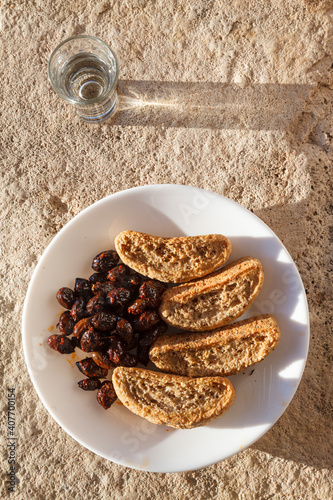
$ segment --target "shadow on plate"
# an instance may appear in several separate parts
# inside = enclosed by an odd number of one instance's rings
[[[114,217],[109,227],[109,232],[110,240],[114,241],[115,237],[123,230],[130,230],[153,234],[157,236],[164,236],[168,237],[175,236],[175,237],[184,236],[184,232],[179,227],[173,220],[162,212],[158,207],[158,198],[156,201],[156,208],[152,209],[151,205],[143,201],[136,201],[134,209],[141,215],[140,220],[135,219],[135,222],[128,228],[128,221],[133,219],[133,206],[130,204],[123,208],[121,213]]]

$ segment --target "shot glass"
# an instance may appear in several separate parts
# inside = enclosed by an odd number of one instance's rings
[[[57,46],[51,55],[48,65],[48,74],[49,80],[55,92],[65,101],[75,106],[77,115],[85,122],[98,123],[110,118],[117,108],[117,86],[119,71],[117,59],[115,54],[110,47],[97,37],[86,35],[79,35],[67,39]]]

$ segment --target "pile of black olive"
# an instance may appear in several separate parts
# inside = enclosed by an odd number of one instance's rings
[[[149,348],[161,334],[166,331],[167,326],[160,318],[157,311],[165,285],[157,280],[151,280],[139,274],[120,262],[118,254],[113,250],[100,252],[93,260],[92,267],[95,272],[88,279],[76,278],[73,290],[67,287],[60,288],[56,295],[59,304],[67,310],[61,314],[57,326],[61,334],[48,337],[48,346],[62,354],[72,353],[78,348],[91,355],[76,363],[77,367],[87,378],[77,383],[82,390],[97,390],[97,400],[107,410],[117,398],[111,380],[100,381],[106,378],[109,370],[117,366],[133,367],[140,363],[146,366],[149,361]]]

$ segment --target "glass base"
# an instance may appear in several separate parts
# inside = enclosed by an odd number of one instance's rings
[[[100,123],[105,121],[111,117],[115,113],[117,108],[118,102],[117,94],[114,95],[103,104],[90,105],[86,107],[84,106],[76,106],[76,113],[79,118],[83,121],[89,123]]]

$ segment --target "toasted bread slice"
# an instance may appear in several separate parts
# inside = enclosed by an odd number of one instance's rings
[[[191,377],[226,376],[233,375],[261,361],[274,350],[280,339],[280,331],[275,318],[271,315],[262,315],[241,321],[213,331],[198,333],[187,333],[163,335],[157,339],[151,348],[149,355],[150,359],[157,367],[166,372]]]
[[[186,237],[164,238],[134,231],[124,231],[115,238],[115,246],[118,253],[123,262],[136,271],[153,279],[157,279],[164,282],[181,283],[204,276],[214,271],[225,263],[231,252],[231,243],[224,235],[214,234],[199,236]]]
[[[112,381],[117,395],[121,402],[131,411],[155,424],[163,424],[171,427],[187,429],[202,426],[219,417],[232,407],[235,397],[235,391],[230,381],[221,377],[192,378],[153,372],[148,370],[137,368],[117,367],[113,373]]]
[[[163,293],[159,312],[162,319],[170,325],[190,331],[203,331],[215,329],[232,322],[245,312],[257,296],[262,286],[264,277],[263,271],[260,261],[254,258],[248,257],[236,261],[207,277],[170,288]]]

